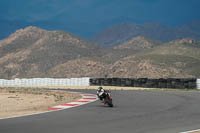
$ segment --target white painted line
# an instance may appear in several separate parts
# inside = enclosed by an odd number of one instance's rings
[[[59,108],[63,109],[72,108],[69,106],[55,106],[52,108]]]
[[[96,98],[98,96],[82,96],[85,98]]]
[[[68,104],[75,104],[80,105],[82,103],[80,102],[72,102]]]
[[[200,132],[200,129],[196,129],[198,130],[194,130],[182,132],[179,133],[189,133]]]

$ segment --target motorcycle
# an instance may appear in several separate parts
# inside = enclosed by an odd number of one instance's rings
[[[106,104],[110,107],[113,107],[112,97],[110,91],[105,91],[105,92],[102,98],[102,103]]]

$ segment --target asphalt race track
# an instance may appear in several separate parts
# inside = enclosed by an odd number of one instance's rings
[[[114,108],[107,107],[103,105],[98,101],[85,105],[77,107],[59,111],[17,118],[5,119],[0,120],[0,133],[177,133],[190,130],[199,129],[200,127],[200,91],[180,91],[176,90],[172,91],[152,90],[150,91],[111,91],[113,98],[115,106]],[[87,90],[83,91],[81,92],[93,93],[97,92],[94,90]]]

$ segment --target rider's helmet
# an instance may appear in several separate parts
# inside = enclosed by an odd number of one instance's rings
[[[98,88],[98,92],[100,92],[103,88],[101,86]]]

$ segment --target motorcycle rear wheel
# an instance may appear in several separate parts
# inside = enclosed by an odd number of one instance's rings
[[[112,99],[109,99],[107,96],[105,100],[109,107],[113,107]]]

